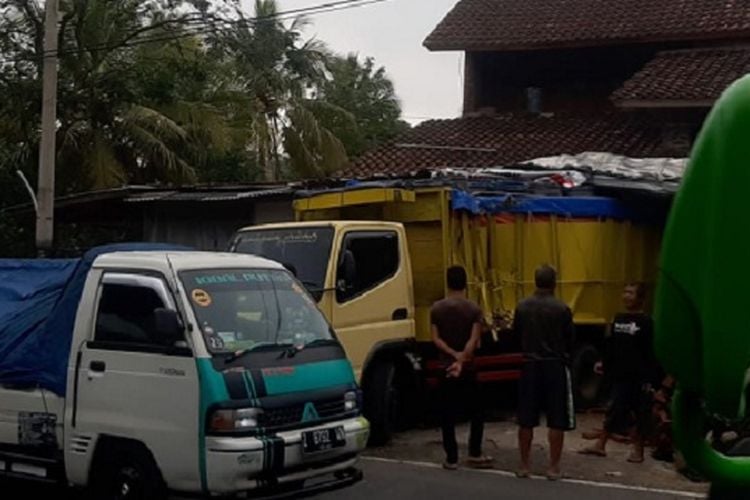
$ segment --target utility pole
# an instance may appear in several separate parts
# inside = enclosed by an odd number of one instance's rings
[[[38,203],[36,231],[36,241],[37,251],[42,255],[52,249],[54,233],[55,162],[56,158],[57,98],[58,64],[58,0],[46,0],[45,9],[45,30],[44,35],[42,116],[37,195]]]

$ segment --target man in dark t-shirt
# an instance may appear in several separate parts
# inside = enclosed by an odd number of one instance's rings
[[[635,283],[626,285],[623,292],[623,300],[626,311],[616,315],[611,326],[611,332],[603,361],[598,363],[594,369],[599,373],[608,375],[612,383],[612,400],[605,419],[604,431],[595,445],[581,450],[581,453],[596,456],[606,457],[606,444],[612,434],[635,426],[632,434],[633,450],[628,458],[628,462],[639,463],[643,462],[644,454],[643,440],[650,420],[650,388],[660,383],[661,378],[653,350],[653,321],[643,310],[645,293],[643,285]]]
[[[545,265],[540,267],[535,274],[536,292],[518,304],[514,317],[514,331],[521,336],[524,359],[519,384],[519,446],[521,458],[521,466],[517,473],[518,477],[527,478],[530,474],[530,454],[534,429],[540,422],[540,413],[545,413],[550,447],[550,459],[547,477],[552,480],[560,478],[560,462],[564,440],[564,432],[575,428],[575,419],[568,363],[574,339],[572,313],[568,306],[554,296],[557,278],[555,269]]]
[[[431,310],[431,325],[433,342],[438,349],[443,368],[440,379],[439,394],[440,398],[443,442],[446,455],[444,467],[449,470],[456,470],[458,462],[458,450],[455,434],[455,427],[461,403],[465,401],[471,421],[468,464],[474,467],[486,467],[491,465],[492,458],[481,455],[484,424],[475,373],[472,360],[480,339],[482,324],[482,311],[477,305],[466,298],[467,278],[465,269],[456,266],[448,269],[447,274],[448,293],[446,298],[435,303]]]

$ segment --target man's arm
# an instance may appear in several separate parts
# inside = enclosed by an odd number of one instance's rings
[[[612,363],[612,351],[613,347],[612,343],[613,327],[612,323],[607,325],[604,339],[601,359],[595,363],[594,370],[595,374],[604,375],[607,369]]]
[[[566,325],[564,333],[565,337],[567,355],[569,360],[572,359],[574,346],[575,346],[575,328],[573,320],[573,316],[572,311],[568,308],[566,312]]]
[[[471,336],[464,349],[460,356],[461,357],[456,359],[460,361],[465,361],[472,358],[479,344],[481,337],[482,329],[482,325],[480,322],[476,322],[473,324]]]
[[[460,353],[454,350],[440,337],[439,332],[436,325],[432,324],[432,340],[433,342],[439,350],[458,360]]]

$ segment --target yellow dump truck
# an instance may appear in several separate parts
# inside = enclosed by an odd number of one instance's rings
[[[517,301],[533,292],[533,271],[544,262],[553,265],[559,272],[558,294],[574,311],[578,343],[572,361],[579,405],[594,401],[598,385],[591,368],[599,356],[607,325],[619,308],[622,284],[632,281],[651,282],[654,276],[661,228],[635,222],[621,202],[612,198],[469,193],[449,187],[364,187],[307,194],[295,201],[296,222],[250,227],[239,231],[232,245],[233,251],[259,254],[281,262],[293,270],[309,289],[336,330],[360,378],[364,393],[365,415],[371,420],[373,442],[385,441],[398,423],[421,407],[439,368],[430,335],[429,312],[431,305],[445,295],[445,270],[452,265],[463,265],[469,273],[469,296],[481,305],[488,325],[477,358],[480,381],[516,380],[522,360],[519,340],[508,326]]]

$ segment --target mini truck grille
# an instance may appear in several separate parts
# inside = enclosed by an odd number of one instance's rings
[[[333,399],[321,400],[308,403],[302,403],[278,408],[264,409],[262,414],[259,417],[259,426],[267,430],[274,431],[284,430],[285,428],[298,427],[301,422],[304,425],[315,425],[321,421],[331,420],[337,417],[345,417],[357,412],[355,411],[346,412],[344,396]],[[311,416],[308,409],[308,414],[306,419],[306,408],[310,403],[316,411]]]

